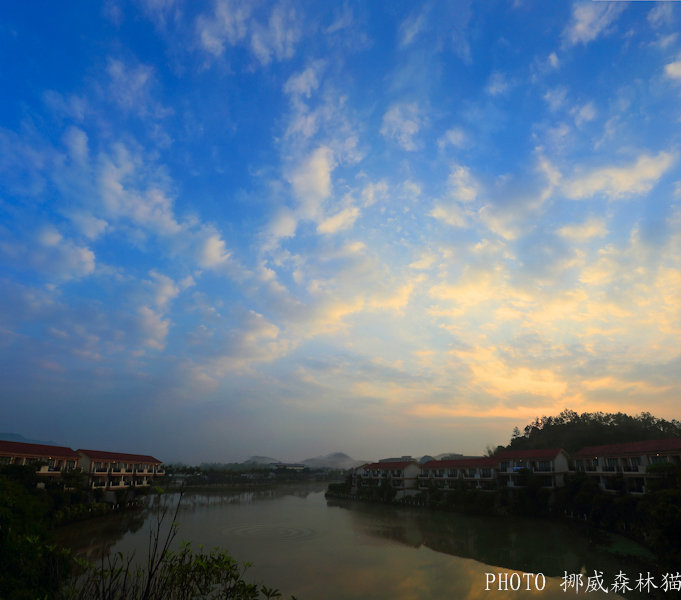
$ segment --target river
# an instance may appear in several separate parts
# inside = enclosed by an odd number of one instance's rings
[[[577,592],[561,588],[564,574],[583,574],[584,587],[595,571],[602,571],[604,586],[612,586],[619,571],[628,576],[631,588],[643,568],[635,557],[620,554],[638,550],[633,543],[604,533],[589,533],[578,526],[541,520],[501,517],[476,517],[418,509],[326,499],[324,495],[325,485],[313,484],[240,492],[221,490],[186,492],[177,519],[179,524],[176,541],[191,541],[194,548],[220,546],[239,560],[252,562],[245,579],[281,589],[284,599],[294,594],[299,600],[392,599],[438,599],[511,598],[565,598]],[[157,521],[158,502],[152,502],[147,509],[102,517],[60,528],[57,541],[94,561],[103,554],[121,552],[145,557],[150,528]],[[543,590],[534,589],[542,582],[523,573],[543,573],[546,582]],[[592,592],[586,597],[595,598],[606,595]],[[177,496],[169,495],[165,501],[172,504]],[[580,598],[586,592],[586,586],[577,591]],[[520,582],[519,591],[510,590]],[[607,598],[621,597],[611,592]],[[509,591],[503,590],[505,578]]]

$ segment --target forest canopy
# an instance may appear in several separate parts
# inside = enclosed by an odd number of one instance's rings
[[[596,412],[579,414],[566,408],[557,416],[547,416],[539,417],[525,426],[523,432],[515,426],[510,442],[505,448],[517,450],[561,447],[570,454],[586,446],[610,444],[677,437],[681,437],[681,422],[675,419],[668,421],[654,416],[646,411],[637,416],[631,416],[621,412],[615,413]],[[500,445],[497,450],[505,449]]]

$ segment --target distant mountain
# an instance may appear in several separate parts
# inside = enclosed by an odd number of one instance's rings
[[[58,446],[62,446],[64,445],[53,441],[49,441],[30,439],[16,433],[0,432],[0,440],[27,443],[46,445]]]
[[[300,462],[310,468],[349,469],[363,464],[367,461],[361,461],[354,459],[342,452],[335,452],[327,455],[306,459]]]
[[[464,456],[463,454],[457,453],[440,453],[442,454],[438,454],[435,458],[437,460],[453,460],[457,459],[470,458],[469,456]]]
[[[259,464],[268,465],[272,463],[280,463],[281,461],[277,459],[271,457],[263,456],[251,456],[241,464]]]

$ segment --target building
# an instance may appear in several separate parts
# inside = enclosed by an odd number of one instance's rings
[[[625,490],[634,493],[645,493],[651,480],[661,477],[659,473],[651,472],[651,465],[666,464],[681,466],[681,438],[669,438],[671,439],[653,440],[584,447],[573,455],[575,472],[584,472],[587,476],[596,479],[601,489],[611,491]]]
[[[75,469],[79,466],[80,455],[69,448],[65,447],[0,440],[0,465],[37,465],[37,474],[49,478],[59,478],[62,473]]]
[[[496,454],[494,458],[498,461],[497,471],[500,486],[513,487],[521,487],[525,485],[524,480],[527,474],[531,474],[538,478],[543,488],[554,488],[564,485],[566,475],[569,471],[569,457],[563,449],[556,448],[550,449],[516,450],[504,450]]]
[[[492,490],[497,488],[496,472],[498,465],[498,459],[491,457],[469,457],[471,458],[432,460],[421,464],[421,472],[418,476],[418,488],[422,490],[431,488],[448,489],[455,489],[464,484],[470,488],[485,490]]]
[[[124,489],[128,487],[142,487],[149,486],[157,478],[165,474],[161,461],[151,456],[132,454],[79,449],[80,460],[83,470],[88,477],[88,485],[94,489]]]
[[[418,493],[417,484],[419,474],[421,470],[417,462],[413,460],[405,460],[401,461],[381,461],[364,465],[353,470],[353,490],[363,487],[379,485],[384,482],[397,490],[396,499]]]
[[[297,463],[283,463],[279,462],[277,463],[270,463],[269,467],[274,470],[287,470],[299,472],[304,470],[307,468],[306,465]]]

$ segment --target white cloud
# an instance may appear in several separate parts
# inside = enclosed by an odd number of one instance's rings
[[[135,65],[127,65],[120,60],[109,58],[107,68],[107,72],[110,78],[108,89],[108,96],[124,110],[132,111],[142,116],[147,117],[151,116],[159,118],[169,115],[171,111],[163,107],[152,99],[151,88],[153,82],[154,70],[151,66],[141,64]]]
[[[404,150],[411,151],[417,150],[419,146],[414,139],[422,127],[423,121],[416,103],[392,105],[384,115],[382,125],[380,132],[384,137],[390,138],[397,142]]]
[[[626,7],[626,3],[610,2],[578,2],[573,5],[572,20],[568,27],[564,30],[563,35],[567,42],[572,45],[589,43],[607,31],[610,26],[619,16]]]
[[[544,100],[548,103],[550,110],[554,112],[560,108],[565,102],[567,94],[567,89],[559,87],[547,91],[543,96]]]
[[[356,206],[347,206],[347,207],[333,215],[322,220],[318,225],[317,230],[319,233],[330,234],[352,227],[360,212]]]
[[[268,235],[276,241],[277,239],[294,237],[298,221],[294,214],[288,209],[282,210],[273,218],[268,227]]]
[[[468,167],[457,165],[452,168],[448,179],[450,200],[436,202],[434,207],[428,215],[454,227],[465,227],[467,222],[466,218],[468,209],[464,209],[465,205],[469,205],[477,199],[480,191],[479,186],[469,171]]]
[[[559,65],[559,60],[555,52],[553,52],[549,55],[548,59],[548,63],[552,69],[557,69]]]
[[[115,144],[113,156],[101,155],[97,174],[98,186],[105,208],[109,216],[118,219],[128,219],[140,226],[166,235],[179,233],[181,227],[175,218],[173,210],[173,201],[158,187],[151,186],[144,190],[138,189],[134,185],[138,180],[148,185],[148,180],[144,171],[144,166],[140,158],[132,155],[123,144]]]
[[[587,122],[591,121],[596,118],[596,110],[592,101],[582,106],[573,110],[572,113],[574,115],[575,123],[578,127]]]
[[[461,228],[466,226],[466,218],[463,209],[458,205],[447,204],[438,202],[430,212],[429,215],[434,218],[439,220],[451,226]]]
[[[156,312],[148,306],[142,306],[138,308],[138,324],[140,331],[144,337],[142,343],[145,346],[159,350],[164,350],[170,323],[168,319],[163,319],[161,314]]]
[[[88,145],[88,135],[82,130],[73,126],[68,128],[63,137],[66,146],[69,152],[70,157],[75,163],[84,164],[87,162],[89,154]]]
[[[425,24],[425,15],[426,11],[425,10],[416,15],[412,15],[406,18],[400,25],[399,29],[400,41],[399,43],[401,47],[405,47],[411,44],[414,39],[422,32]]]
[[[591,217],[582,223],[570,225],[565,225],[557,230],[558,235],[568,240],[575,242],[583,242],[598,237],[604,237],[608,232],[606,225],[605,220],[597,217]]]
[[[262,25],[256,22],[252,22],[251,49],[263,66],[270,63],[273,57],[280,61],[291,58],[294,53],[295,47],[301,36],[301,28],[294,8],[278,5],[271,12],[267,25]]]
[[[670,78],[681,81],[681,60],[679,60],[665,65],[665,75]]]
[[[437,255],[429,251],[426,251],[421,253],[417,259],[413,262],[409,264],[409,268],[420,270],[425,270],[430,269],[437,259]]]
[[[312,95],[310,94],[319,87],[318,70],[318,66],[310,66],[303,71],[290,77],[284,86],[284,92],[288,94],[304,96],[308,98]]]
[[[205,50],[216,56],[220,56],[224,51],[225,44],[234,45],[246,37],[252,4],[248,2],[241,2],[229,0],[216,0],[214,12],[211,18],[201,14],[197,19],[197,28],[201,43]]]
[[[466,137],[463,131],[459,128],[454,127],[446,131],[442,137],[438,139],[438,148],[443,149],[448,145],[459,147],[463,147],[466,142]]]
[[[362,190],[361,195],[363,204],[367,207],[373,205],[378,200],[386,197],[388,189],[387,182],[383,181],[378,181],[380,182],[367,184]]]
[[[511,86],[505,74],[497,71],[492,73],[489,78],[485,90],[489,94],[493,96],[501,95],[507,92]]]
[[[455,199],[463,203],[469,203],[474,201],[477,197],[479,193],[479,186],[470,173],[469,168],[459,165],[453,168],[451,172],[448,180],[451,196]]]
[[[95,268],[95,254],[89,247],[79,245],[73,241],[65,238],[55,227],[49,226],[37,232],[34,239],[29,245],[5,243],[0,249],[9,258],[27,263],[44,274],[50,280],[66,280],[84,277],[94,272]]]
[[[232,46],[243,44],[247,46],[261,65],[267,65],[274,59],[281,61],[293,57],[296,45],[301,38],[302,26],[294,8],[282,3],[263,11],[263,19],[253,15],[254,3],[246,1],[228,0],[216,0],[213,15],[202,14],[197,18],[196,27],[201,46],[213,56],[218,57],[224,53],[226,45]]]
[[[300,214],[307,219],[315,219],[318,215],[323,202],[331,193],[331,173],[335,165],[333,153],[329,147],[321,146],[309,155],[294,171],[289,181],[300,204]]]
[[[69,217],[74,224],[84,236],[92,240],[96,239],[108,229],[108,225],[107,221],[98,218],[86,212],[81,211],[70,214]]]
[[[153,280],[154,295],[157,308],[162,309],[166,308],[169,303],[179,294],[180,289],[173,279],[155,271],[151,271],[150,274]]]
[[[591,197],[598,193],[602,193],[612,198],[618,198],[634,194],[640,194],[649,191],[672,165],[677,158],[672,154],[667,152],[660,152],[656,156],[642,155],[633,164],[622,167],[607,167],[595,170],[585,175],[575,177],[564,185],[563,190],[569,198],[582,199]]]
[[[201,266],[209,268],[215,268],[225,264],[230,259],[230,252],[227,251],[225,243],[218,234],[213,234],[206,239],[201,250],[199,262]]]
[[[259,364],[273,361],[286,355],[293,347],[293,342],[283,337],[279,327],[254,310],[250,310],[243,318],[243,325],[230,333],[225,340],[225,344],[228,348],[199,369],[208,376],[221,378],[231,373],[249,373]]]
[[[671,25],[673,22],[673,3],[669,2],[658,2],[649,12],[647,16],[648,21],[653,28],[658,28],[664,25]]]

